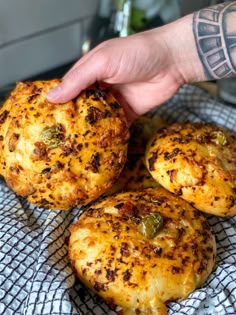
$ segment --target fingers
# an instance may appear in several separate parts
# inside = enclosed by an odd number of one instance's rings
[[[64,78],[77,68],[79,66],[83,63],[87,61],[88,59],[92,57],[92,55],[102,48],[104,46],[108,43],[106,42],[104,42],[100,44],[87,53],[74,64],[67,72],[64,76]]]
[[[107,78],[107,61],[105,55],[95,52],[91,52],[90,56],[86,56],[76,63],[68,73],[64,77],[59,85],[53,89],[47,94],[47,98],[50,102],[55,103],[61,103],[66,102],[76,97],[81,91],[97,81],[101,81]]]
[[[102,43],[89,52],[72,66],[72,67],[65,75],[59,85],[48,93],[47,97],[50,102],[57,103],[67,102],[77,96],[81,91],[97,81],[104,81],[111,84],[124,83],[134,78],[127,75],[127,68],[132,68],[129,56],[126,52],[130,52],[130,43],[127,47],[127,40],[120,38],[112,39]]]

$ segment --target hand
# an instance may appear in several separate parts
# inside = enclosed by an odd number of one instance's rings
[[[69,71],[64,77],[61,84],[47,96],[50,102],[65,102],[74,98],[84,89],[96,81],[102,81],[111,85],[113,90],[124,107],[128,116],[131,120],[136,116],[144,113],[157,105],[162,103],[171,97],[179,88],[183,84],[187,81],[185,75],[189,69],[188,62],[183,60],[185,47],[181,43],[189,43],[184,37],[183,31],[180,35],[176,30],[173,22],[172,24],[124,38],[118,38],[107,41],[99,45],[78,61]],[[180,67],[184,64],[184,68]]]

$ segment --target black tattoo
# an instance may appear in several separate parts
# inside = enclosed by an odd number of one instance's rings
[[[228,2],[211,7],[203,9],[195,13],[193,19],[193,31],[200,60],[201,60],[207,79],[219,79],[229,77],[236,76],[236,1],[233,2]]]

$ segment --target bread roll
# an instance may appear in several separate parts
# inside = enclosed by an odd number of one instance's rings
[[[129,133],[126,118],[123,110],[116,100],[109,91],[98,86],[93,86],[84,91],[80,96],[73,101],[62,104],[53,104],[47,101],[46,95],[49,90],[59,84],[59,80],[49,80],[51,81],[19,82],[0,110],[0,173],[5,179],[7,184],[17,195],[26,197],[29,201],[38,206],[53,209],[61,209],[66,210],[74,206],[85,204],[94,200],[106,191],[120,175],[126,160]]]
[[[158,131],[148,144],[146,152],[146,164],[152,176],[164,187],[189,202],[198,209],[210,214],[221,216],[236,215],[236,139],[235,135],[221,127],[211,125],[202,123],[175,123],[175,124],[165,127]]]
[[[104,195],[109,195],[115,193],[125,191],[135,191],[144,189],[149,188],[160,187],[160,185],[151,175],[147,169],[144,160],[144,155],[138,154],[128,154],[127,161],[123,170],[119,178],[109,190]]]
[[[202,213],[192,207],[185,201],[162,188],[151,188],[138,192],[127,192],[107,197],[93,204],[84,211],[76,224],[72,225],[69,243],[69,255],[74,268],[80,280],[89,288],[104,299],[108,304],[121,306],[124,314],[148,314],[163,315],[168,313],[165,304],[169,301],[173,301],[187,298],[191,292],[202,285],[212,271],[215,262],[216,248],[214,236],[206,219]]]

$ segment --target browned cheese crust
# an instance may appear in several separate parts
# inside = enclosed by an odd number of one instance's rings
[[[176,123],[159,130],[147,146],[146,155],[146,164],[153,177],[164,187],[168,190],[178,195],[190,203],[198,209],[208,213],[220,216],[236,215],[236,137],[230,132],[221,127],[200,123]]]
[[[82,93],[76,100],[61,104],[53,104],[48,102],[46,98],[47,91],[59,84],[59,79],[49,81],[19,82],[0,110],[0,174],[5,178],[7,185],[19,195],[26,197],[29,201],[38,206],[54,209],[68,209],[77,205],[85,204],[97,198],[107,190],[119,176],[126,161],[127,145],[129,134],[124,111],[109,91],[98,86],[93,86]]]
[[[69,243],[69,255],[73,266],[80,280],[109,304],[122,306],[123,314],[149,314],[162,315],[167,313],[165,304],[169,301],[177,300],[186,298],[193,290],[202,285],[212,271],[215,262],[216,248],[214,236],[206,219],[202,213],[192,207],[185,201],[162,188],[151,188],[138,192],[128,192],[110,196],[90,206],[83,213],[76,224],[72,225]],[[140,228],[143,220],[157,213],[161,215],[163,224],[157,234],[146,236]]]
[[[151,188],[160,186],[156,180],[152,177],[147,168],[145,164],[145,159],[144,155],[147,143],[156,131],[165,124],[164,120],[160,116],[156,114],[151,117],[147,115],[143,115],[139,117],[134,121],[130,127],[130,137],[129,141],[127,161],[123,170],[119,178],[111,188],[105,193],[106,195],[123,191],[132,191],[139,190],[147,188]]]
[[[135,191],[144,189],[149,188],[160,187],[160,185],[151,175],[147,169],[144,160],[144,156],[140,154],[128,154],[127,161],[123,170],[119,178],[111,188],[105,193],[106,195],[123,191]]]

